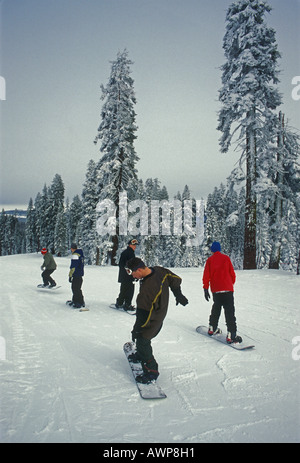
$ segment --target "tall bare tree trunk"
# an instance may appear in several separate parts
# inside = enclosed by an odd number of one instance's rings
[[[254,130],[248,131],[246,143],[246,166],[247,170],[246,191],[245,214],[244,250],[244,256],[243,269],[256,269],[256,213],[257,211],[255,187],[256,179],[256,142]],[[248,113],[248,117],[254,119],[254,110]]]

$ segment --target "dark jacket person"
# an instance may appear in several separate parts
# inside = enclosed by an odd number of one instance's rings
[[[71,247],[71,252],[72,252],[70,269],[69,274],[69,282],[72,284],[71,287],[73,295],[72,300],[72,306],[76,308],[80,308],[85,307],[84,299],[81,287],[83,283],[84,269],[84,257],[82,249],[78,249],[76,244],[72,242]]]
[[[127,264],[127,271],[135,278],[140,280],[140,290],[136,301],[137,305],[136,318],[132,333],[132,338],[136,343],[136,349],[135,359],[142,363],[144,374],[136,377],[137,382],[148,383],[157,378],[159,374],[158,369],[158,365],[153,355],[151,341],[160,331],[167,313],[169,300],[169,287],[176,298],[176,302],[185,306],[188,302],[187,298],[181,293],[181,278],[168,269],[157,266],[150,268],[146,266],[142,260],[138,258],[133,258]]]
[[[120,292],[118,297],[116,301],[116,308],[122,308],[125,310],[134,310],[134,307],[132,305],[132,300],[134,293],[134,288],[133,277],[126,272],[125,268],[127,261],[135,257],[135,252],[138,241],[135,239],[131,239],[128,243],[127,247],[121,254],[119,262],[119,267],[118,282],[121,283],[120,288]]]

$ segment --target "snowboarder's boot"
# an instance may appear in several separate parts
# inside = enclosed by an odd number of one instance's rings
[[[242,340],[241,336],[236,335],[236,333],[232,333],[228,332],[227,335],[226,340],[228,344],[235,343],[241,343],[242,341]]]
[[[121,304],[118,303],[118,300],[116,300],[115,307],[118,309],[124,308],[124,304],[123,303]]]
[[[213,335],[217,334],[221,334],[222,332],[220,328],[215,328],[211,325],[210,324],[208,331],[208,335],[212,336]]]
[[[159,375],[157,362],[156,362],[154,358],[152,357],[151,359],[146,362],[142,363],[143,370],[143,374],[139,375],[136,377],[136,381],[140,383],[147,384],[156,381]]]
[[[73,305],[73,301],[72,300],[68,300],[67,302],[66,300],[66,305],[72,306]]]
[[[157,379],[159,375],[159,373],[157,370],[153,370],[147,369],[147,371],[144,371],[144,373],[140,375],[136,376],[136,378],[135,378],[137,382],[145,384],[149,384]]]
[[[127,304],[125,303],[123,307],[124,310],[127,311],[135,311],[135,307],[129,304]]]
[[[84,302],[82,303],[73,303],[72,306],[77,309],[83,308],[85,307],[85,303]]]
[[[128,356],[128,360],[133,363],[141,363],[142,359],[140,357],[137,353],[138,352],[135,352],[133,353]]]

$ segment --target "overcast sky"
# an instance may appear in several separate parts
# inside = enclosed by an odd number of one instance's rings
[[[1,26],[0,74],[6,82],[6,101],[0,101],[1,168],[0,207],[27,204],[31,196],[34,200],[45,184],[50,185],[56,173],[61,174],[69,200],[81,193],[89,159],[98,160],[101,156],[99,143],[95,146],[93,142],[99,125],[102,104],[100,84],[106,85],[111,71],[111,61],[116,59],[118,51],[128,50],[137,101],[135,107],[138,130],[135,148],[140,160],[137,165],[139,177],[145,180],[149,177],[158,178],[173,196],[187,184],[196,200],[206,196],[229,175],[240,155],[233,149],[225,155],[220,153],[218,141],[221,134],[217,131],[218,91],[221,86],[221,72],[219,68],[225,61],[222,46],[226,23],[225,16],[230,0],[3,0],[0,3]],[[300,101],[292,98],[292,79],[300,74],[300,0],[268,0],[273,9],[267,17],[267,24],[275,28],[278,47],[282,55],[279,65],[282,70],[280,88],[284,103],[281,108],[293,127],[300,129]]]

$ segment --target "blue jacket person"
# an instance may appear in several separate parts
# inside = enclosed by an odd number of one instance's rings
[[[78,249],[76,244],[72,242],[71,247],[71,252],[72,252],[70,269],[69,274],[69,281],[72,285],[71,286],[73,295],[72,300],[72,305],[76,308],[80,308],[85,306],[83,294],[81,289],[83,281],[84,271],[84,257],[82,249]]]

